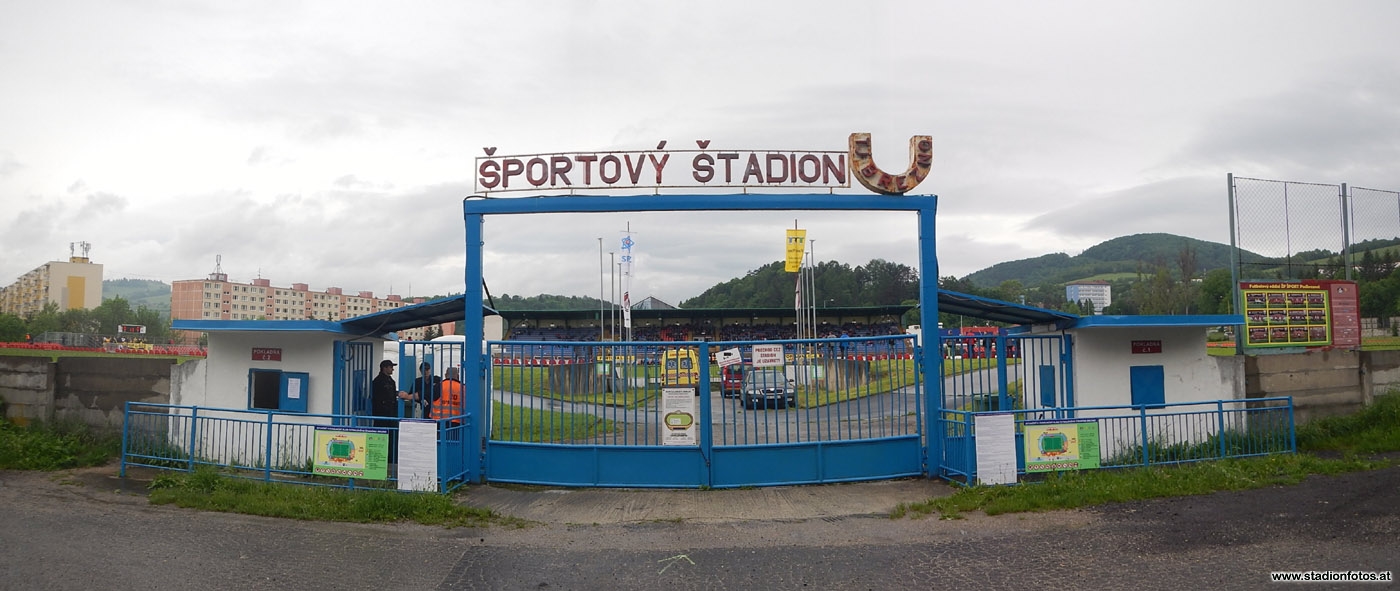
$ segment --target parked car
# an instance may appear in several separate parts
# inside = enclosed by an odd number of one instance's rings
[[[766,409],[771,401],[775,408],[781,405],[784,409],[795,405],[795,387],[781,369],[756,368],[747,371],[743,379],[742,394],[742,400],[745,407],[752,409],[761,407]]]
[[[736,363],[721,368],[721,389],[722,397],[728,398],[740,396],[743,389],[743,382],[746,374],[753,369],[748,363]]]

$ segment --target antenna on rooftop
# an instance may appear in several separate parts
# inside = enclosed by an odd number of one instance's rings
[[[221,263],[221,255],[216,255],[216,267],[214,273],[210,274],[209,279],[212,281],[227,281],[227,275],[223,274]]]

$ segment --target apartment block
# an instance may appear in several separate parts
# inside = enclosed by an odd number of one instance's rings
[[[260,278],[248,283],[230,282],[226,274],[216,272],[201,280],[181,280],[172,282],[171,319],[231,320],[319,320],[336,321],[401,307],[423,301],[422,297],[408,303],[396,294],[378,298],[369,290],[346,295],[340,287],[329,287],[324,291],[311,291],[306,283],[294,283],[289,287],[273,287],[269,280]],[[421,340],[426,330],[419,328],[403,331],[399,336],[404,339]]]
[[[1112,304],[1111,285],[1108,281],[1100,280],[1085,280],[1067,283],[1065,287],[1066,293],[1066,300],[1072,302],[1079,302],[1087,300],[1093,303],[1095,314],[1102,314],[1104,309]]]
[[[42,310],[47,303],[55,303],[60,310],[97,308],[102,302],[103,265],[92,263],[87,256],[71,256],[67,262],[51,261],[25,274],[12,284],[0,289],[0,312],[23,317],[28,317]]]

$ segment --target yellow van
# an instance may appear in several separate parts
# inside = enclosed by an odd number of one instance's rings
[[[664,350],[661,359],[661,386],[697,386],[699,366],[696,352],[688,347]]]

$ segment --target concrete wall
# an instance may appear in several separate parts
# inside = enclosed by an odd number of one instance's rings
[[[46,357],[18,357],[2,356],[0,360],[0,397],[5,403],[5,417],[19,424],[48,421],[53,417],[53,395],[56,365]]]
[[[0,357],[0,397],[6,402],[5,417],[22,424],[37,421],[77,421],[99,427],[121,427],[124,417],[125,403],[129,401],[164,403],[169,401],[174,360],[82,357],[64,357],[53,363],[48,357]]]
[[[1292,396],[1295,409],[1295,420],[1299,425],[1320,417],[1350,414],[1371,403],[1375,395],[1383,395],[1392,389],[1400,388],[1400,351],[1375,351],[1361,352],[1337,350],[1320,350],[1294,354],[1248,356],[1244,358],[1246,365],[1245,385],[1248,398]]]

